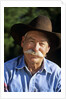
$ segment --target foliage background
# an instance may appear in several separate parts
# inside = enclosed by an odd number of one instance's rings
[[[28,24],[31,20],[39,15],[45,15],[49,17],[51,19],[53,27],[53,32],[57,32],[61,33],[61,8],[59,7],[4,7],[4,61],[10,60],[11,59],[21,54],[22,52],[22,50],[20,46],[15,44],[14,40],[13,39],[10,34],[10,29],[13,24],[20,23]],[[59,65],[61,65],[61,49],[56,50],[58,51],[53,52],[50,56],[50,58],[48,55],[48,59],[49,59],[55,62]]]

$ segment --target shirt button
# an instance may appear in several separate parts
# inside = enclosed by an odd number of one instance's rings
[[[36,89],[34,89],[34,92],[36,92]]]

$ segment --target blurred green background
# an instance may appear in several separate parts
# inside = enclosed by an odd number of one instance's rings
[[[10,35],[10,29],[13,24],[20,23],[28,24],[31,20],[39,15],[45,15],[49,17],[51,19],[53,27],[53,32],[57,32],[61,33],[61,7],[4,7],[4,61],[10,60],[11,59],[21,54],[22,52],[22,50],[20,46],[15,44],[14,40],[13,39]],[[61,65],[61,49],[58,49],[58,51],[55,51],[54,54],[50,55],[50,59],[49,57],[47,58],[55,62],[59,65]]]

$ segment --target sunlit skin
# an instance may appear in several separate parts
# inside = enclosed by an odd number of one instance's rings
[[[29,31],[29,33],[28,31],[26,35],[22,37],[21,46],[23,48],[23,52],[28,50],[31,49],[35,51],[35,52],[40,51],[43,55],[43,57],[38,57],[40,56],[30,54],[24,53],[24,58],[28,68],[32,74],[36,73],[41,67],[42,62],[47,53],[49,52],[50,48],[49,43],[48,45],[48,40],[45,35],[44,33],[37,31]]]

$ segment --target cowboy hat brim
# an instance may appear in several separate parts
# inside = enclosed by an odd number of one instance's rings
[[[24,36],[28,31],[32,31],[33,30],[42,32],[46,34],[48,39],[50,43],[50,46],[51,50],[54,50],[60,47],[61,45],[61,34],[59,33],[51,32],[44,30],[33,27],[32,26],[20,23],[18,24],[14,24],[11,28],[10,33],[14,40],[15,40],[16,44],[21,45],[22,36]]]

